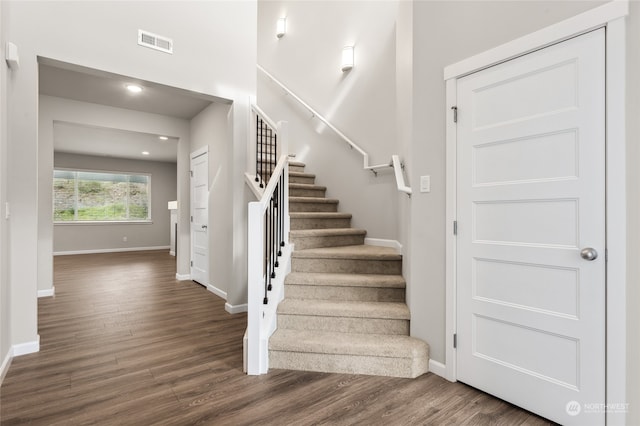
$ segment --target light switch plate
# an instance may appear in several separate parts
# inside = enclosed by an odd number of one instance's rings
[[[420,192],[425,193],[431,192],[430,191],[430,176],[428,175],[426,176],[421,176],[420,179]]]

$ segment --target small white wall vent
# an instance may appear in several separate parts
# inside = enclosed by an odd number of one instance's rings
[[[172,54],[173,52],[173,41],[166,37],[161,36],[142,30],[138,30],[138,43],[139,45]]]

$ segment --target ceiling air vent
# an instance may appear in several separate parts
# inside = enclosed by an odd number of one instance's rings
[[[140,45],[172,54],[173,52],[173,42],[171,39],[148,32],[147,31],[139,30],[138,33],[138,44]]]

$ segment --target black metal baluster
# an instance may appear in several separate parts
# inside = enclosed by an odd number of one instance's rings
[[[274,206],[275,202],[274,195],[272,195],[271,200],[271,209],[272,213],[271,218],[271,241],[270,239],[271,244],[270,248],[271,252],[271,261],[272,269],[271,278],[276,278],[275,269],[276,266],[275,257],[274,243],[275,239],[275,210]]]
[[[261,121],[260,117],[256,116],[256,147],[255,151],[256,155],[256,162],[255,166],[256,168],[256,172],[255,181],[258,182],[260,181],[259,174],[259,155],[260,133],[259,129],[260,125],[260,121]]]
[[[281,248],[285,246],[284,237],[284,206],[285,202],[284,198],[285,180],[284,168],[280,176],[280,182],[279,187],[281,188],[280,193],[280,207],[279,211],[280,229],[278,256],[282,256],[282,252]]]
[[[265,129],[268,128],[263,120],[261,120],[260,136],[261,144],[261,152],[260,156],[261,168],[261,178],[260,187],[263,188],[266,184],[266,180],[265,178],[266,174],[266,170],[264,160],[264,152],[266,143],[265,138]]]
[[[274,264],[276,268],[279,267],[279,260],[278,258],[281,254],[279,250],[280,221],[279,218],[281,210],[280,207],[280,195],[279,197],[280,189],[280,182],[278,177],[277,182],[278,182],[275,189],[273,197],[274,197],[275,209],[274,223],[275,227],[274,228],[275,232],[274,239]]]
[[[264,286],[264,293],[263,304],[268,304],[268,288],[269,282],[268,284],[269,279],[268,262],[268,257],[267,253],[268,243],[266,236],[266,232],[268,223],[267,217],[265,214],[264,223],[264,228],[265,232],[264,239],[264,275],[265,279]]]

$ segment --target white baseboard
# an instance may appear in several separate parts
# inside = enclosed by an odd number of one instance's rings
[[[53,287],[50,289],[38,290],[37,295],[38,298],[46,297],[50,297],[55,296],[55,287]]]
[[[176,254],[174,250],[170,250],[169,253],[171,256],[176,256]]]
[[[186,281],[191,279],[191,275],[189,274],[180,274],[176,273],[176,279],[179,281]]]
[[[444,378],[446,379],[446,365],[431,359],[429,361],[429,371],[434,374]]]
[[[8,371],[12,361],[13,357],[13,348],[9,348],[9,349],[5,357],[0,365],[0,385],[1,385],[5,376]]]
[[[13,356],[15,357],[29,354],[39,352],[40,346],[40,336],[38,335],[36,341],[28,342],[23,343],[14,345],[12,347]]]
[[[108,253],[122,252],[143,251],[167,250],[172,247],[168,246],[137,247],[122,248],[102,249],[79,250],[75,251],[61,251],[52,253],[54,256],[71,255],[91,254]]]
[[[248,306],[245,302],[245,304],[237,305],[232,305],[228,303],[225,303],[225,309],[228,313],[233,314],[245,312],[249,311],[248,310]]]
[[[392,248],[396,250],[398,254],[402,254],[403,247],[398,240],[393,240],[383,239],[371,238],[365,238],[364,243],[368,245],[387,247]]]
[[[219,289],[216,287],[208,283],[207,288],[209,291],[225,300],[227,299],[227,292]]]

